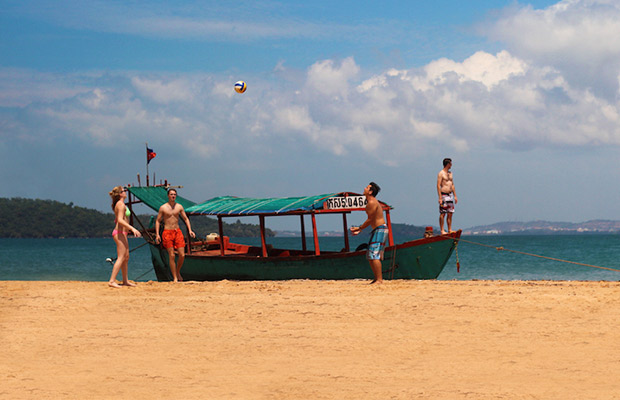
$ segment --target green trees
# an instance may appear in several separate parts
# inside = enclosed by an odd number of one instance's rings
[[[99,211],[76,206],[71,203],[67,204],[51,200],[46,200],[19,198],[0,198],[0,237],[9,238],[43,238],[76,237],[81,238],[110,236],[114,225],[114,217],[112,213],[103,213]],[[224,224],[224,233],[229,236],[260,236],[258,225],[244,224],[238,221],[233,224]],[[193,230],[201,237],[211,232],[218,232],[218,223],[214,218],[202,217],[192,217],[191,221]],[[139,215],[140,220],[147,226],[151,215]],[[267,235],[271,236],[275,234],[267,229]],[[139,224],[135,223],[136,228],[140,228]]]
[[[239,219],[234,223],[223,223],[223,232],[225,236],[234,237],[260,237],[260,229],[258,225],[242,223]],[[216,219],[205,216],[191,216],[190,221],[193,231],[195,232],[198,239],[204,239],[208,233],[219,233],[218,223]],[[266,236],[275,236],[275,233],[269,229],[266,229]],[[185,229],[184,224],[180,222],[183,230]]]
[[[70,237],[98,237],[109,235],[113,226],[113,213],[106,214],[85,208],[50,200],[39,200],[20,198],[0,198],[0,237],[23,238]]]

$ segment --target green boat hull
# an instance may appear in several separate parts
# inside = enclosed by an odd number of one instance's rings
[[[301,279],[324,280],[373,279],[373,275],[365,256],[367,252],[363,251],[340,253],[332,252],[319,255],[311,255],[280,257],[265,257],[230,255],[222,256],[186,255],[181,274],[185,280],[206,281],[229,280],[278,280]],[[386,248],[383,263],[383,279],[436,279],[443,270],[455,247],[462,232],[458,231],[449,235],[437,236],[407,242]],[[150,247],[154,270],[159,281],[172,281],[168,260],[168,253],[159,246],[151,244]]]

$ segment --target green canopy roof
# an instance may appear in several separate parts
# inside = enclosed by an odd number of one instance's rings
[[[128,190],[132,194],[153,210],[158,211],[161,205],[162,205],[168,201],[167,190],[165,186],[150,186],[148,187],[129,187]],[[176,202],[182,205],[186,209],[196,204],[196,203],[177,195]]]
[[[242,198],[230,196],[217,197],[200,204],[187,208],[186,213],[196,215],[247,215],[270,214],[282,214],[323,209],[324,199],[337,195],[336,193],[304,197],[272,198]]]
[[[301,197],[273,198],[244,198],[229,196],[217,197],[191,207],[186,207],[186,213],[192,215],[246,216],[251,215],[276,215],[308,213],[316,211],[325,211],[330,212],[337,211],[346,212],[365,209],[365,201],[362,195],[350,192],[343,192]],[[392,209],[388,204],[378,201],[384,209]]]

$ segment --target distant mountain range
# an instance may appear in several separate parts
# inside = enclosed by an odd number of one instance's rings
[[[563,222],[554,222],[538,220],[539,221],[521,222],[499,222],[494,224],[471,227],[467,229],[463,229],[463,234],[474,235],[479,235],[542,234],[575,234],[590,233],[594,234],[613,233],[620,233],[620,221],[606,220],[593,220],[579,223]]]
[[[537,235],[588,234],[620,234],[620,221],[608,220],[593,220],[579,223],[563,222],[554,222],[538,220],[527,222],[518,222],[512,221],[500,222],[489,225],[474,226],[463,230],[463,235],[524,235],[528,234]],[[425,227],[398,223],[392,223],[393,235],[401,237],[423,237],[424,233]],[[276,236],[281,237],[300,237],[300,231],[283,231],[276,231]],[[343,236],[343,232],[341,231],[323,231],[319,232],[319,236],[324,237],[332,236],[337,237]],[[439,231],[439,227],[433,227],[436,235]],[[312,235],[312,231],[306,231],[307,237]]]
[[[393,235],[400,237],[423,237],[425,231],[425,227],[412,225],[401,223],[392,223]],[[341,229],[337,231],[319,231],[317,236],[324,237],[342,237],[345,235]],[[276,231],[276,236],[281,237],[301,237],[301,231],[287,231],[283,230],[281,231]],[[305,231],[307,237],[312,237],[312,229]],[[367,228],[365,232],[369,233],[372,229]],[[434,229],[437,231],[438,227]]]

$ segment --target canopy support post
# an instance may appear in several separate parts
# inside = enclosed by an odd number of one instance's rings
[[[300,214],[301,228],[301,235],[302,245],[302,249],[304,252],[307,251],[306,239],[305,230],[304,215],[302,214]]]
[[[224,256],[225,254],[224,241],[223,230],[223,226],[222,217],[220,216],[218,216],[218,227],[220,246],[220,252],[221,256]]]
[[[389,246],[394,246],[394,241],[393,237],[391,221],[389,209],[387,210],[386,211],[386,218],[388,227],[389,235],[388,234],[389,242]]]
[[[316,214],[312,212],[311,216],[312,220],[313,234],[314,243],[315,255],[320,255],[320,251],[319,244],[317,228],[316,223]]]
[[[348,252],[350,251],[349,238],[348,234],[346,213],[342,213],[343,221],[344,241],[345,247],[345,251]]]
[[[186,254],[190,254],[192,253],[191,242],[190,228],[186,225],[187,240],[186,247]],[[189,217],[188,218],[189,220]]]
[[[262,251],[262,257],[266,257],[268,256],[265,237],[265,217],[262,215],[259,216],[260,226],[261,241]]]

